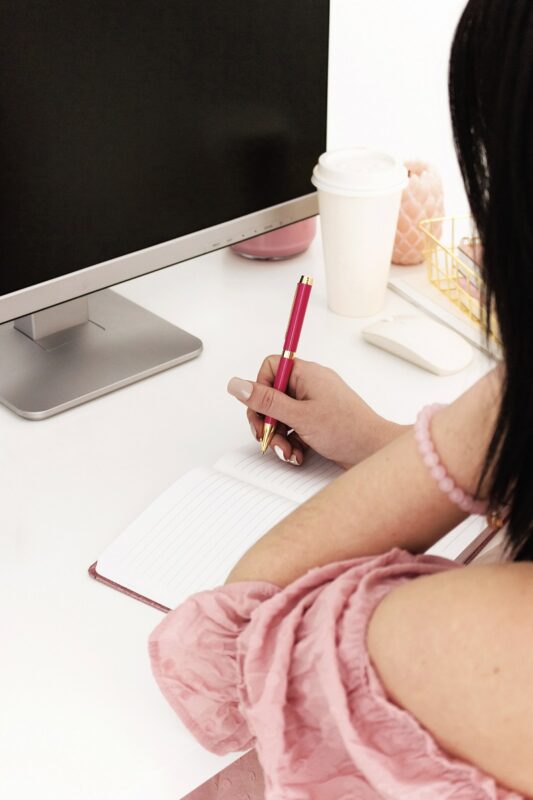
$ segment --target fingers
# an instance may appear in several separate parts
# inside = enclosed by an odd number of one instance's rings
[[[265,416],[270,416],[292,428],[298,428],[305,417],[306,407],[304,402],[295,400],[282,392],[275,390],[271,386],[252,382],[238,378],[232,378],[228,384],[227,391],[250,409]]]
[[[295,461],[298,465],[302,464],[305,458],[305,454],[309,447],[303,442],[295,431],[289,431],[287,435],[287,439],[292,449],[292,457],[291,464]]]
[[[228,384],[228,391],[247,407],[247,416],[250,427],[251,434],[257,442],[261,441],[263,429],[263,417],[268,415],[279,421],[275,434],[270,445],[271,448],[281,460],[297,465],[303,463],[306,447],[292,429],[301,426],[307,412],[307,404],[303,401],[296,401],[291,396],[274,390],[273,386],[280,359],[280,355],[270,355],[264,359],[257,376],[256,383],[233,377]],[[308,363],[299,359],[295,361],[292,376],[296,370],[301,371]],[[287,435],[289,429],[291,434]]]
[[[254,411],[247,410],[247,416],[250,427],[251,432],[256,441],[260,442],[262,437],[263,421]]]
[[[288,440],[294,449],[298,450],[304,454],[310,448],[301,438],[296,431],[289,429],[287,436]]]
[[[273,386],[280,359],[280,355],[269,355],[264,359],[257,376],[257,383],[267,386]],[[293,396],[298,396],[297,386],[303,375],[308,375],[310,369],[316,366],[309,362],[299,358],[295,358],[293,367],[289,381],[288,393]],[[304,393],[306,381],[304,379],[303,384]],[[302,396],[297,399],[303,399]]]
[[[296,466],[300,466],[303,461],[303,455],[301,451],[293,447],[292,443],[288,440],[286,436],[276,430],[270,446],[278,458],[286,463],[290,463]]]
[[[257,377],[257,382],[271,387],[274,383],[275,376],[280,360],[280,355],[270,355],[265,358],[259,370]]]
[[[303,463],[306,446],[301,441],[294,432],[288,435],[286,426],[278,425],[275,433],[270,444],[270,447],[280,460],[298,466]],[[263,420],[253,410],[248,410],[247,415],[252,436],[258,443],[261,441],[263,429]]]

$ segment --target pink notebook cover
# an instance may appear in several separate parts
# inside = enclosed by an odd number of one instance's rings
[[[166,613],[171,609],[151,599],[117,583],[110,579],[103,576],[97,572],[97,562],[95,562],[89,567],[88,572],[91,577],[100,582],[139,601],[158,609]]]

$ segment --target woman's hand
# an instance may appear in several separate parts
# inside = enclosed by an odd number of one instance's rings
[[[253,436],[259,441],[262,434],[264,416],[269,415],[280,422],[270,445],[281,459],[294,464],[301,464],[308,447],[343,466],[349,468],[382,447],[404,431],[404,427],[388,421],[378,415],[332,370],[315,363],[296,358],[286,394],[272,389],[280,356],[271,355],[264,360],[255,383],[232,377],[227,390],[248,408],[247,414]]]

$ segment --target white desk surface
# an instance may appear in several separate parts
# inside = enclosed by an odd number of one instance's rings
[[[90,580],[86,569],[134,517],[181,474],[194,466],[212,463],[220,454],[250,438],[242,406],[225,392],[230,376],[254,377],[263,356],[280,349],[296,280],[303,272],[315,275],[315,283],[298,355],[333,366],[379,412],[402,423],[412,421],[418,408],[431,401],[451,401],[486,371],[490,362],[477,350],[470,368],[452,377],[435,377],[363,342],[358,331],[369,320],[354,320],[334,315],[326,309],[320,243],[316,240],[308,253],[288,261],[273,263],[250,262],[224,250],[137,280],[120,288],[124,295],[204,339],[204,353],[195,360],[50,419],[37,422],[21,420],[0,406],[0,597],[1,603],[0,710],[0,795],[11,800],[37,796],[42,800],[176,800],[229,763],[204,751],[183,728],[158,691],[150,672],[145,642],[161,613]],[[403,299],[388,293],[386,313],[399,313],[413,310]]]

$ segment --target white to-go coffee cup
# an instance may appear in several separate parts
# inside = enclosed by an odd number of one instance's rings
[[[332,311],[345,316],[358,317],[375,314],[383,308],[402,192],[407,183],[407,170],[400,160],[388,154],[367,148],[360,147],[328,152],[321,155],[313,171],[312,182],[317,188],[325,265],[328,306]]]

